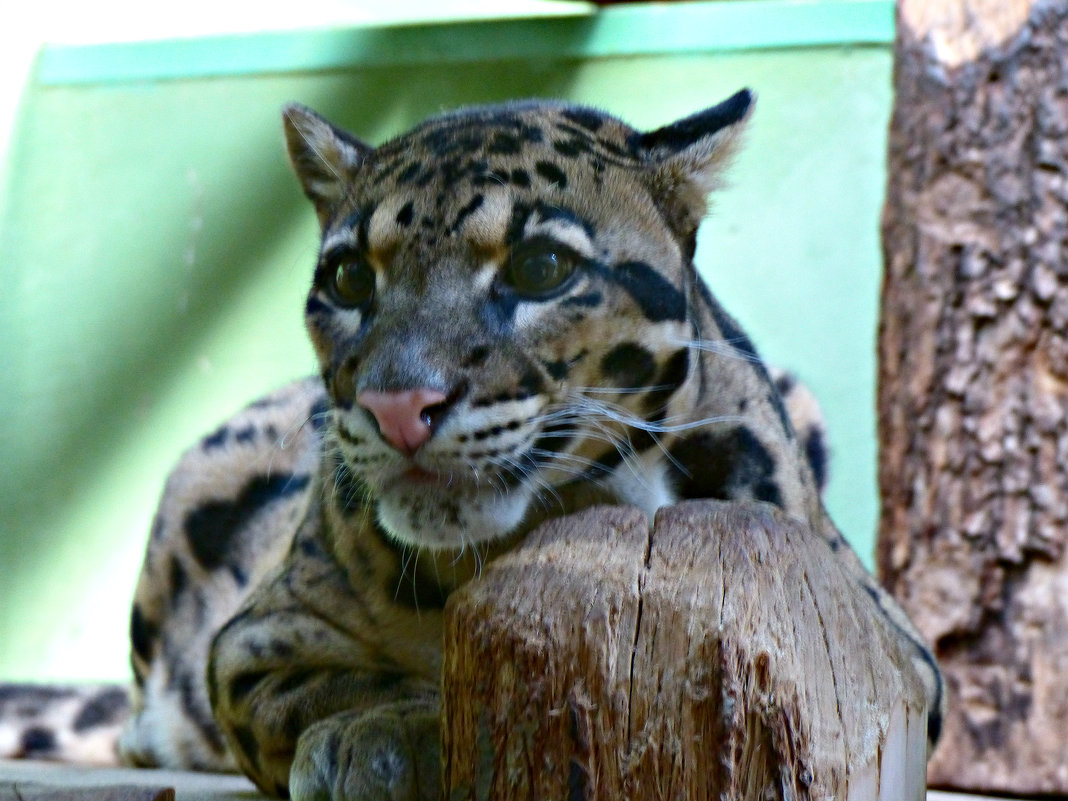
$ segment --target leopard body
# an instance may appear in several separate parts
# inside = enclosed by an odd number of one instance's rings
[[[322,226],[322,245],[304,315],[322,372],[255,403],[187,453],[168,481],[151,536],[131,619],[132,659],[138,686],[120,750],[131,763],[243,770],[267,793],[300,797],[432,799],[439,789],[438,700],[443,609],[448,595],[544,520],[600,503],[631,503],[652,518],[658,507],[695,497],[773,503],[818,533],[898,630],[928,691],[929,733],[937,737],[944,694],[935,660],[907,618],[864,568],[829,518],[819,496],[826,459],[804,388],[768,372],[746,334],[715,298],[693,267],[697,227],[749,115],[752,97],[744,90],[713,108],[653,131],[643,133],[600,111],[539,100],[445,113],[374,149],[301,106],[288,107],[284,120],[292,163]]]

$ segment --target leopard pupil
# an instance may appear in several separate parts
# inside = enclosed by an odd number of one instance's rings
[[[522,264],[522,268],[517,276],[516,288],[520,290],[534,293],[550,291],[562,284],[569,274],[566,264],[561,263],[556,253],[548,252],[529,257]]]
[[[334,286],[336,296],[339,301],[348,306],[366,305],[372,299],[375,283],[373,271],[366,265],[359,262],[346,262],[339,265],[335,273]]]

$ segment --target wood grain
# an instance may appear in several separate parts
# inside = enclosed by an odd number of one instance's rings
[[[774,798],[923,799],[926,749],[924,693],[895,634],[822,539],[768,505],[706,501],[661,509],[652,533],[641,511],[620,507],[600,507],[544,525],[523,546],[489,566],[482,577],[454,595],[447,606],[443,705],[446,797],[452,800],[600,799],[604,801],[727,798],[753,801]]]

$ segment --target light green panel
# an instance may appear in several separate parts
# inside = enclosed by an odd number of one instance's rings
[[[746,84],[760,97],[746,151],[741,155],[701,237],[698,260],[710,283],[772,361],[794,367],[819,394],[831,427],[835,462],[829,499],[833,514],[868,559],[876,515],[873,421],[874,334],[879,265],[877,233],[889,95],[890,52],[884,47],[829,47],[671,56],[552,58],[426,65],[360,66],[327,72],[33,87],[28,91],[14,143],[7,209],[0,223],[0,364],[3,386],[0,396],[0,562],[0,678],[120,678],[126,676],[126,619],[143,543],[166,470],[184,447],[257,394],[314,367],[301,327],[301,309],[316,247],[314,222],[284,164],[277,111],[284,101],[301,100],[375,142],[444,107],[523,96],[565,97],[607,108],[642,126],[658,125],[716,102]]]

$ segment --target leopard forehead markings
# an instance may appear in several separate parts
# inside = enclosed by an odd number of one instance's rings
[[[602,190],[606,171],[631,172],[642,166],[619,123],[592,112],[586,114],[542,108],[461,121],[453,120],[423,132],[417,131],[377,150],[361,184],[389,193],[373,210],[367,237],[375,247],[408,228],[422,229],[430,241],[457,234],[462,228],[469,237],[488,243],[504,240],[516,202],[537,197],[547,209],[562,198]],[[614,139],[593,134],[603,128],[613,129]]]

